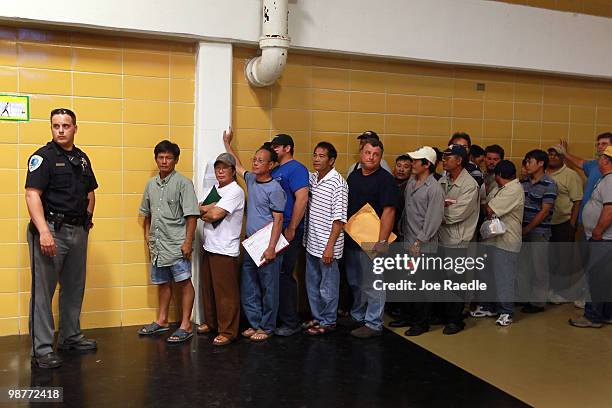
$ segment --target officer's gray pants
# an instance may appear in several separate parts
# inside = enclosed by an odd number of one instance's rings
[[[29,246],[32,275],[32,281],[29,322],[30,333],[33,343],[32,353],[36,356],[42,356],[53,351],[54,323],[52,313],[52,300],[58,281],[60,285],[59,302],[59,330],[58,343],[80,341],[83,337],[80,328],[80,316],[85,286],[87,245],[88,234],[82,226],[63,225],[57,233],[52,223],[47,223],[54,238],[57,250],[56,257],[43,256],[40,249],[39,234],[33,232],[28,228],[27,238]]]

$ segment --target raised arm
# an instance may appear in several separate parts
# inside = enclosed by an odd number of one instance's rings
[[[565,159],[569,164],[575,168],[582,170],[585,160],[577,156],[571,154],[567,151],[568,149],[568,144],[567,140],[563,139],[560,139],[560,145],[562,148],[562,152],[564,155]]]
[[[233,139],[233,131],[230,126],[229,129],[223,132],[223,140],[226,151],[233,156],[236,161],[236,170],[238,174],[243,178],[246,171],[239,158],[232,148],[231,143]]]

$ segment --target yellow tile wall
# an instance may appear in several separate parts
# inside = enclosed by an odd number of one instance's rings
[[[291,134],[296,142],[296,158],[311,167],[311,152],[318,141],[332,141],[339,153],[337,168],[343,172],[358,159],[358,144],[356,138],[363,130],[373,129],[380,135],[384,143],[386,160],[391,164],[397,155],[422,145],[444,147],[453,132],[464,131],[470,134],[474,142],[484,147],[496,143],[504,147],[508,158],[519,163],[526,151],[536,148],[546,148],[558,142],[561,137],[569,139],[572,152],[584,157],[591,157],[595,154],[594,141],[597,134],[612,130],[612,81],[550,76],[537,74],[391,61],[357,59],[337,56],[289,53],[287,68],[276,85],[266,88],[253,88],[248,85],[243,74],[245,61],[256,54],[254,49],[236,47],[234,51],[233,74],[233,124],[236,136],[235,145],[242,158],[249,158],[256,148],[279,132]],[[485,91],[476,91],[476,83],[485,83]]]
[[[86,290],[81,321],[84,328],[141,324],[152,320],[157,302],[155,288],[150,286],[146,254],[138,209],[144,184],[155,172],[153,148],[158,141],[168,138],[180,144],[183,153],[177,169],[188,177],[192,177],[194,118],[195,45],[156,40],[145,40],[12,27],[0,27],[0,93],[30,95],[31,121],[27,123],[0,122],[0,141],[5,157],[0,166],[1,179],[0,188],[0,230],[5,231],[0,238],[0,335],[28,333],[27,320],[31,281],[25,228],[29,219],[23,196],[28,156],[50,139],[49,111],[58,106],[75,110],[79,127],[75,143],[90,156],[99,184],[93,231],[90,236]],[[57,299],[53,308],[57,315]]]
[[[608,0],[492,0],[495,1],[500,1],[508,3],[517,4],[562,11],[587,14],[606,17],[612,17],[612,1]]]

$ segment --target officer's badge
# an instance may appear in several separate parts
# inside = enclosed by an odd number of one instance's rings
[[[42,157],[38,155],[32,155],[30,159],[28,165],[29,172],[32,172],[38,169],[41,165],[43,161],[43,157]]]

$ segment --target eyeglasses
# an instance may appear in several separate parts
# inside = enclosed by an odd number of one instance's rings
[[[268,160],[265,160],[259,159],[255,157],[253,157],[252,160],[253,163],[261,164],[260,165],[271,161]]]

